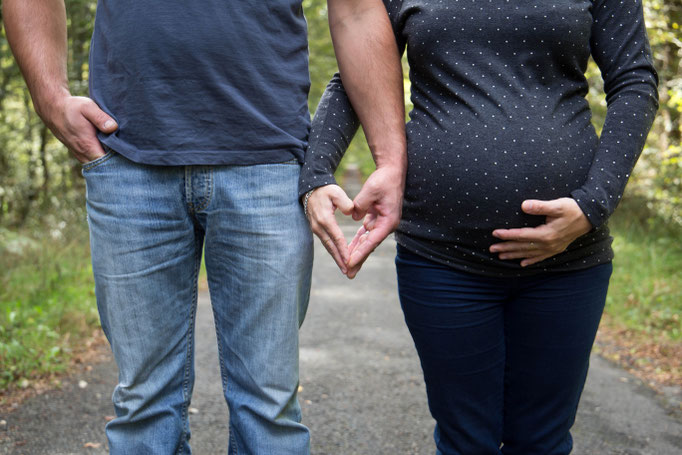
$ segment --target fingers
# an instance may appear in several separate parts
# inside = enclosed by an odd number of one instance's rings
[[[312,194],[308,200],[308,217],[313,231],[320,239],[323,245],[332,257],[343,274],[347,274],[347,263],[349,259],[348,248],[345,238],[336,220],[334,213],[337,207],[348,213],[352,212],[353,203],[341,188],[336,185],[329,185],[319,188]]]
[[[376,225],[377,218],[378,218],[376,214],[372,213],[371,213],[367,215],[366,215],[364,220],[363,223],[363,227],[368,231],[370,231],[374,229]]]
[[[545,251],[538,249],[532,249],[530,250],[519,250],[501,254],[499,255],[499,259],[504,260],[525,259],[538,256],[546,253]]]
[[[563,198],[545,201],[537,200],[525,200],[522,204],[521,208],[525,213],[533,215],[541,215],[554,217],[561,216],[564,210],[565,198]]]
[[[360,241],[360,240],[368,231],[365,227],[364,225],[359,228],[351,242],[348,247],[348,251],[351,256],[353,252],[358,245]]]
[[[361,220],[367,213],[372,204],[372,200],[361,190],[354,200],[354,207],[352,213],[352,218],[356,221]]]
[[[325,248],[332,257],[342,273],[347,274],[348,270],[346,264],[347,260],[346,245],[345,239],[341,234],[341,238],[330,235],[326,232],[320,233],[316,232],[322,243]]]
[[[369,178],[362,187],[359,193],[358,193],[353,201],[354,205],[352,216],[355,221],[359,221],[366,215],[368,211],[376,202],[376,195],[372,186],[372,182]]]
[[[355,206],[353,201],[348,197],[344,190],[339,187],[335,185],[331,186],[335,187],[332,196],[332,202],[336,208],[337,208],[345,215],[351,215],[353,211]]]
[[[94,101],[88,100],[83,103],[81,107],[81,114],[100,131],[104,133],[113,133],[118,127],[117,123],[110,116],[100,109]]]
[[[522,261],[521,261],[520,265],[523,267],[526,267],[540,262],[552,256],[553,255],[541,255],[526,259]]]
[[[542,243],[519,241],[508,241],[510,242],[505,242],[493,244],[489,249],[490,252],[495,253],[499,253],[504,254],[508,253],[523,252],[528,253],[526,252],[534,251],[540,249],[546,245]]]
[[[564,244],[555,242],[548,242],[540,240],[534,241],[510,241],[498,243],[491,245],[489,249],[490,252],[499,254],[499,259],[506,260],[523,259],[520,265],[524,266],[531,265],[545,259],[560,253],[565,250]]]
[[[313,230],[320,239],[325,248],[332,257],[341,271],[345,274],[347,273],[348,249],[345,238],[340,228],[334,219],[332,218],[333,222],[328,219],[323,223],[317,223],[317,228]]]
[[[376,224],[377,215],[370,213],[365,216],[362,226],[358,230],[356,234],[349,245],[348,250],[351,255],[354,250],[357,246],[361,238],[374,228]]]
[[[531,265],[565,251],[570,244],[581,235],[589,232],[591,226],[575,201],[569,197],[545,201],[529,199],[522,203],[522,210],[529,214],[546,216],[545,223],[533,228],[497,229],[491,235],[504,241],[490,246],[490,252],[499,254],[499,258],[503,260],[522,259],[521,263],[523,267]]]
[[[493,236],[503,240],[508,240],[529,241],[538,240],[538,234],[536,230],[538,228],[519,228],[515,229],[498,229],[494,230],[492,234]]]
[[[350,279],[354,278],[370,255],[393,230],[390,223],[381,223],[381,219],[377,219],[377,221],[372,223],[375,227],[371,230],[367,230],[364,225],[358,231],[349,249],[350,253],[350,259],[348,263],[348,271],[347,275]]]
[[[97,137],[97,129],[106,132],[112,132],[116,130],[117,126],[113,119],[101,110],[91,99],[84,97],[76,97],[70,96],[61,101],[61,108],[54,110],[60,114],[50,119],[51,128],[59,140],[65,144],[79,161],[83,163],[99,158],[105,153]]]
[[[349,270],[355,269],[357,265],[362,264],[371,253],[392,231],[389,227],[383,225],[377,221],[374,229],[366,232],[358,238],[356,245],[352,251],[348,265]]]

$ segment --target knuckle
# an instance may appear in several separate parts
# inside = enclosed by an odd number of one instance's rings
[[[545,244],[550,245],[556,242],[557,239],[555,234],[551,233],[544,236],[543,236],[542,240]]]

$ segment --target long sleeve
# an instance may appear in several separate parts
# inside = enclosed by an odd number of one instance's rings
[[[313,118],[307,151],[299,180],[299,195],[301,196],[313,189],[322,186],[336,183],[334,174],[350,143],[360,125],[358,118],[343,87],[339,73],[336,73],[331,80],[321,98]]]
[[[642,0],[595,0],[593,7],[593,24],[590,44],[592,55],[602,73],[607,104],[607,113],[598,149],[595,155],[585,183],[571,194],[595,228],[602,225],[614,211],[622,195],[631,172],[643,148],[658,107],[658,77],[653,65],[643,15]]]
[[[360,126],[359,120],[349,100],[338,72],[332,78],[321,98],[317,108],[312,122],[308,145],[299,181],[299,197],[313,189],[322,186],[336,183],[334,174],[350,143]],[[405,42],[400,33],[398,19],[403,0],[384,0],[394,32],[400,54],[404,52]]]

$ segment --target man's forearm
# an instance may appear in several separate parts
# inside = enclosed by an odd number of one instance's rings
[[[67,37],[66,16],[64,0],[3,0],[3,15],[8,41],[31,93],[36,110],[43,119],[56,99],[69,95],[67,72]]]
[[[328,0],[330,28],[341,75],[345,89],[361,122],[371,150],[378,168],[385,167],[396,167],[404,172],[406,168],[406,154],[403,85],[400,58],[391,25],[383,3],[379,0]]]

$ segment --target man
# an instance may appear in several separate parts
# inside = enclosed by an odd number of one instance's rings
[[[137,0],[100,0],[91,47],[90,98],[71,97],[66,74],[67,44],[64,0],[4,0],[3,7],[7,35],[41,118],[84,165],[93,266],[100,319],[119,368],[119,382],[113,396],[117,417],[106,426],[111,454],[165,454],[190,452],[187,412],[193,385],[193,334],[200,258],[203,247],[217,331],[224,392],[230,411],[229,453],[252,454],[308,454],[310,433],[302,423],[296,395],[298,384],[298,329],[307,308],[312,260],[311,233],[298,202],[297,181],[309,129],[306,26],[299,0],[240,1],[236,0],[206,0],[202,2]],[[405,168],[404,129],[401,71],[387,14],[380,0],[328,0],[330,23],[344,81],[352,99],[364,101],[357,109],[374,150],[382,156],[380,171],[367,191],[357,217],[379,206],[385,224],[397,223]]]

